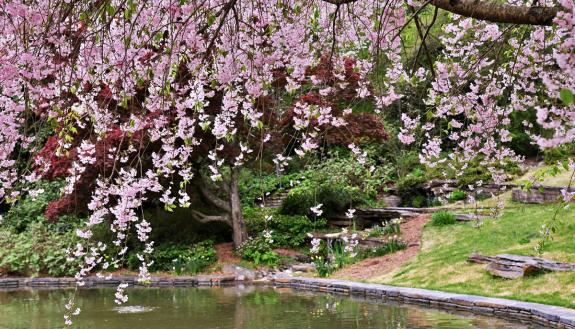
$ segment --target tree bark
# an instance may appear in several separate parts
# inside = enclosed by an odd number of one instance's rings
[[[233,236],[233,241],[234,247],[238,248],[247,238],[247,233],[244,221],[239,193],[239,188],[238,184],[239,178],[239,171],[236,167],[231,169],[230,182],[230,216],[232,224]]]
[[[553,24],[553,20],[560,9],[559,7],[525,6],[520,6],[497,3],[496,0],[429,0],[429,3],[439,8],[462,16],[474,18],[495,23],[501,23],[531,25],[538,25],[549,26]],[[347,4],[360,1],[358,0],[322,0],[335,5]]]
[[[201,223],[218,222],[222,222],[227,224],[231,226],[232,224],[230,219],[228,215],[206,215],[196,210],[192,210],[192,218]]]
[[[230,203],[227,201],[220,198],[214,193],[210,190],[208,186],[204,183],[203,179],[200,178],[200,185],[199,187],[200,191],[205,198],[211,203],[218,208],[228,213],[230,213],[231,212]]]
[[[526,6],[518,6],[498,3],[493,1],[467,0],[431,0],[431,4],[445,10],[462,16],[469,17],[496,23],[522,24],[527,25],[540,25],[549,26],[553,24],[553,20],[560,9],[556,7]]]

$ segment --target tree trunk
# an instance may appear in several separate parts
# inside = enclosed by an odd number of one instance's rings
[[[230,183],[230,216],[232,224],[233,236],[233,243],[236,248],[240,246],[247,238],[247,233],[245,227],[241,204],[241,200],[240,200],[238,183],[239,177],[239,170],[236,168],[232,168],[231,172]]]

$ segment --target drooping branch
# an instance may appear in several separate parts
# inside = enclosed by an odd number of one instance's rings
[[[497,3],[493,1],[469,0],[431,0],[431,4],[444,10],[466,17],[474,18],[495,23],[502,23],[532,25],[540,25],[549,26],[553,24],[553,20],[560,9],[559,7],[525,6],[519,6]],[[358,0],[322,0],[335,5],[349,4],[360,1]]]

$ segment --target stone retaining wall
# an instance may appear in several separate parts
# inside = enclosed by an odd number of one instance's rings
[[[299,290],[313,291],[347,295],[376,300],[384,302],[389,301],[412,304],[417,304],[433,308],[465,311],[524,322],[533,323],[553,328],[575,329],[575,310],[562,307],[496,298],[450,293],[414,288],[407,288],[330,279],[307,278],[297,277],[281,277],[261,282],[278,287],[287,287]],[[233,285],[238,282],[234,276],[226,275],[208,275],[210,276],[153,278],[148,284],[139,284],[136,277],[115,277],[109,280],[94,277],[85,279],[86,287],[114,287],[121,283],[127,283],[131,286],[154,287],[183,287]],[[70,278],[7,278],[0,280],[0,289],[37,288],[62,288],[75,286],[75,280]]]
[[[130,286],[153,287],[182,287],[205,286],[234,285],[237,282],[235,276],[223,275],[211,275],[209,276],[181,277],[159,277],[153,278],[146,284],[138,282],[137,277],[114,277],[110,279],[91,277],[85,278],[83,287],[114,287],[122,283],[126,283]],[[0,289],[33,288],[58,288],[75,287],[76,283],[75,279],[71,278],[6,278],[0,280]]]
[[[496,298],[492,298],[443,292],[412,288],[406,288],[374,284],[370,284],[339,280],[308,278],[293,278],[277,278],[272,281],[274,286],[295,288],[294,289],[333,293],[357,296],[384,301],[395,301],[403,303],[417,304],[435,308],[452,309],[505,318],[525,322],[534,323],[548,327],[571,329],[575,329],[575,310],[561,307]]]

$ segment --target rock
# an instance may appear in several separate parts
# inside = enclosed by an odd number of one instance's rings
[[[382,198],[382,199],[387,207],[396,207],[400,206],[402,201],[401,197],[394,195],[388,194],[384,194]]]
[[[232,264],[225,264],[222,269],[222,272],[225,274],[234,275],[238,281],[250,281],[255,280],[258,276],[258,275],[257,271],[252,270],[244,268],[240,266]]]
[[[326,239],[339,239],[341,237],[342,233],[340,232],[336,233],[329,233],[322,236]]]
[[[305,264],[293,264],[291,267],[291,271],[296,272],[302,272],[309,273],[314,272],[316,271],[316,267],[314,263],[307,263]]]
[[[555,203],[562,197],[561,190],[567,187],[541,186],[535,186],[528,190],[518,189],[514,189],[512,192],[512,200],[516,202],[526,203],[543,204]],[[568,190],[571,192],[575,191],[575,189],[572,188]]]
[[[486,270],[492,275],[509,279],[513,279],[548,271],[575,271],[575,263],[562,263],[542,258],[518,255],[506,254],[499,254],[494,257],[486,256],[474,253],[468,259],[469,262],[482,264],[484,263],[488,264]]]
[[[296,262],[297,261],[303,263],[311,262],[312,259],[311,258],[309,255],[301,254],[300,254],[295,257]]]
[[[468,221],[473,221],[480,220],[487,217],[487,216],[478,215],[474,214],[457,214],[456,216],[456,220],[465,222]]]

